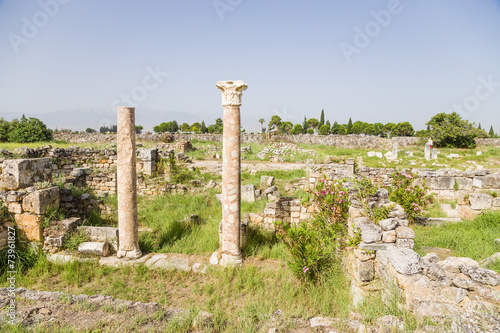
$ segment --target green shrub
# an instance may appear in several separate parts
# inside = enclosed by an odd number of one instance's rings
[[[410,222],[414,222],[417,215],[423,212],[426,207],[433,202],[433,195],[426,194],[427,187],[424,180],[423,187],[413,184],[415,178],[414,174],[408,171],[401,171],[393,174],[392,186],[388,188],[390,194],[389,197],[390,200],[397,203],[403,207],[407,215],[407,217]]]
[[[348,212],[350,204],[346,189],[338,182],[328,183],[323,178],[314,189],[314,202],[318,210],[310,222],[304,221],[297,225],[292,225],[288,223],[277,223],[277,237],[283,242],[290,253],[288,265],[296,277],[303,282],[316,282],[327,269],[338,260],[338,252],[345,246],[346,242]]]
[[[33,117],[27,118],[23,115],[20,121],[12,121],[10,126],[10,130],[8,138],[8,141],[22,143],[43,141],[47,141],[51,139],[51,131],[47,129],[46,125],[38,119]]]

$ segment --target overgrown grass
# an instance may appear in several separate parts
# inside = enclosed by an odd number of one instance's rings
[[[420,249],[424,246],[445,248],[453,250],[455,256],[460,256],[469,257],[475,260],[479,261],[488,257],[495,253],[500,252],[500,245],[493,240],[500,238],[500,212],[488,212],[474,219],[452,224],[448,224],[438,227],[432,227],[416,225],[413,226],[416,234],[415,245],[416,252],[423,254]],[[500,273],[500,263],[495,264],[490,267]]]
[[[305,287],[300,285],[283,263],[277,261],[258,266],[253,264],[236,269],[211,269],[205,274],[198,274],[173,271],[151,270],[142,265],[119,268],[102,267],[94,263],[84,263],[74,262],[63,265],[54,265],[42,257],[32,269],[18,277],[18,284],[30,289],[63,291],[72,294],[100,294],[109,295],[119,299],[147,302],[156,302],[165,307],[178,307],[186,309],[200,309],[216,314],[216,332],[234,331],[235,327],[246,332],[253,332],[274,313],[278,309],[282,310],[287,318],[295,316],[306,319],[313,316],[346,317],[349,311],[350,298],[348,288],[349,284],[340,266],[333,267],[318,284]]]

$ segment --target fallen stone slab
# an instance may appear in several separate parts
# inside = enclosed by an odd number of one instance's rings
[[[479,264],[474,260],[470,258],[462,257],[448,257],[444,260],[438,263],[444,270],[454,274],[459,274],[460,272],[460,267],[463,266],[468,266],[479,267]]]
[[[78,250],[81,253],[91,255],[95,255],[104,257],[108,256],[110,251],[109,250],[110,248],[109,243],[105,242],[84,242],[79,245]]]
[[[64,264],[69,263],[74,261],[81,262],[97,262],[97,258],[78,258],[68,254],[61,254],[55,253],[57,254],[49,254],[51,253],[47,254],[47,260],[50,262],[58,264]]]
[[[480,264],[482,266],[487,266],[497,261],[500,261],[500,252],[498,252],[481,261]]]
[[[480,267],[476,266],[464,266],[466,265],[460,267],[460,272],[468,276],[473,280],[482,284],[489,285],[494,287],[500,284],[500,276],[497,272]]]

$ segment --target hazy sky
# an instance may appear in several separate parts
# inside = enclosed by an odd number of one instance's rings
[[[182,112],[190,113],[209,124],[222,114],[221,98],[215,83],[220,80],[244,80],[250,87],[243,93],[242,124],[250,131],[261,127],[257,120],[262,117],[269,121],[273,113],[298,124],[305,116],[319,118],[322,108],[331,122],[345,123],[349,119],[383,123],[409,121],[419,130],[435,113],[456,110],[465,118],[500,132],[500,0],[403,0],[399,1],[273,0],[98,0],[46,0],[36,1],[0,0],[0,115],[35,113],[44,121],[44,114],[57,111],[88,113],[93,117],[112,111],[118,105],[136,105],[136,114]],[[81,118],[75,116],[73,129],[81,129]]]

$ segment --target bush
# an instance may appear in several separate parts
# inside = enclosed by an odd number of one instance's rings
[[[296,277],[303,282],[316,282],[321,274],[338,260],[337,254],[344,246],[346,242],[348,211],[350,204],[346,189],[338,182],[327,184],[323,178],[315,188],[314,199],[317,209],[314,217],[309,223],[304,221],[297,225],[292,225],[288,223],[277,223],[277,237],[283,242],[290,253],[288,265]]]
[[[319,134],[322,135],[328,135],[330,132],[330,126],[329,126],[325,124],[326,125],[322,125],[319,130]]]
[[[397,172],[392,175],[393,180],[392,182],[392,186],[388,188],[390,194],[389,196],[390,200],[397,203],[403,207],[407,215],[407,217],[410,222],[414,222],[417,214],[422,213],[427,206],[433,202],[433,195],[427,195],[426,192],[427,188],[424,180],[423,187],[413,184],[415,178],[414,173],[402,171],[401,172]]]
[[[310,128],[307,130],[307,134],[311,134],[310,135],[314,134],[314,129]]]
[[[476,138],[485,131],[480,130],[466,120],[463,120],[458,113],[454,112],[450,114],[440,113],[431,118],[431,120],[426,124],[431,128],[429,132],[437,147],[454,148],[465,148],[472,149],[476,147],[475,137]]]
[[[11,122],[10,127],[10,132],[8,136],[8,141],[12,142],[25,143],[31,142],[46,141],[50,140],[52,135],[50,130],[48,130],[46,126],[43,122],[36,118],[27,118],[23,115],[19,122],[15,120]]]

